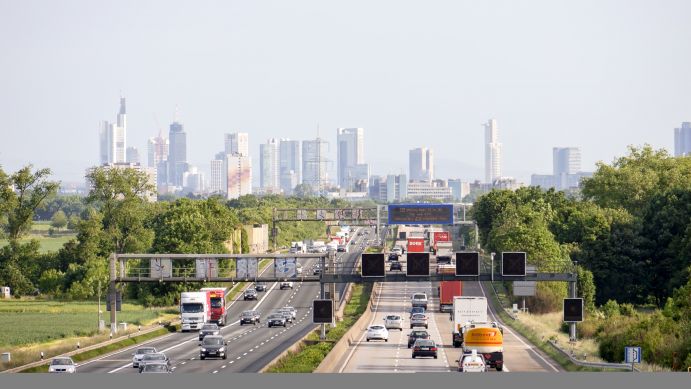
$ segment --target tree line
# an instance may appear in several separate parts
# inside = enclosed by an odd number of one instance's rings
[[[544,191],[534,187],[520,189],[516,191],[494,191],[479,198],[473,208],[473,214],[478,223],[483,246],[490,251],[527,251],[529,260],[541,268],[553,261],[570,260],[579,264],[579,291],[583,294],[592,322],[583,324],[585,330],[600,340],[601,356],[612,361],[622,361],[624,346],[642,345],[646,360],[678,369],[684,361],[691,364],[691,283],[689,276],[691,269],[691,157],[672,157],[664,150],[655,150],[647,145],[639,148],[630,147],[627,155],[616,159],[611,164],[599,163],[593,176],[582,181],[580,196],[575,197],[551,190]],[[560,309],[559,301],[565,296],[566,288],[551,284],[538,286],[538,295],[530,300],[534,311],[551,311]],[[633,308],[647,305],[655,308],[652,314],[645,314]]]
[[[14,295],[19,296],[38,292],[60,298],[79,299],[95,298],[99,290],[104,293],[108,283],[107,263],[110,253],[229,253],[227,242],[231,240],[234,253],[249,253],[248,237],[242,225],[271,223],[273,208],[322,207],[347,207],[347,202],[336,200],[275,196],[258,197],[250,195],[228,201],[220,197],[201,199],[182,198],[166,201],[148,202],[142,194],[156,189],[148,183],[146,175],[131,169],[94,169],[87,177],[92,189],[85,198],[55,196],[60,184],[50,180],[50,169],[33,170],[31,165],[11,174],[6,174],[0,166],[0,226],[9,243],[0,249],[0,285],[10,286]],[[76,238],[69,241],[57,252],[40,253],[38,240],[26,239],[34,220],[54,218],[60,212],[64,213],[77,233]],[[181,289],[196,285],[137,285],[126,288],[128,296],[149,304],[162,305],[172,304]],[[326,225],[322,222],[281,222],[277,243],[281,247],[292,241],[324,236]]]

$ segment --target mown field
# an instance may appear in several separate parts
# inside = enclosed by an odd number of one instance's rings
[[[96,333],[98,321],[98,307],[97,302],[65,302],[34,300],[6,300],[0,302],[0,346],[8,347],[17,346],[24,346],[77,336],[89,336]],[[118,322],[125,322],[135,325],[145,325],[159,320],[169,320],[177,315],[177,310],[169,308],[158,308],[148,309],[136,304],[123,303],[122,312],[118,312]],[[103,317],[107,324],[109,320],[109,312],[105,311],[105,305],[102,305]]]

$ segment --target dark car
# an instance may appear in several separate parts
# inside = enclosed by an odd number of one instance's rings
[[[437,349],[436,344],[433,340],[429,339],[417,339],[413,345],[412,358],[427,356],[428,357],[432,357],[437,360]]]
[[[408,343],[406,347],[411,348],[417,339],[429,339],[430,337],[429,333],[427,331],[421,330],[417,330],[410,332],[408,335]]]
[[[240,320],[240,325],[249,324],[256,324],[260,323],[260,316],[259,312],[250,310],[242,312]]]
[[[144,355],[139,364],[139,372],[142,372],[146,365],[151,364],[166,364],[170,369],[170,362],[168,358],[165,354],[161,353],[153,353]]]
[[[402,266],[400,262],[398,261],[394,261],[390,263],[390,271],[402,271]]]
[[[388,255],[388,261],[398,261],[399,259],[399,255],[393,252]]]
[[[273,314],[267,318],[267,326],[270,328],[275,326],[279,326],[286,327],[287,325],[286,317],[282,314]]]
[[[256,290],[252,289],[247,289],[244,293],[244,300],[256,300],[257,298],[257,294]]]
[[[227,359],[227,354],[226,347],[227,343],[222,336],[218,335],[209,335],[204,338],[200,346],[200,359],[203,360],[210,357],[218,357],[223,359]]]
[[[206,336],[211,335],[219,335],[220,333],[220,328],[215,324],[204,324],[200,330],[199,333],[199,341],[203,340]]]
[[[257,283],[255,286],[255,291],[260,292],[266,291],[266,285],[261,283]]]
[[[165,374],[172,373],[172,372],[169,365],[165,363],[160,362],[157,362],[153,363],[149,363],[141,368],[138,373],[154,373]]]

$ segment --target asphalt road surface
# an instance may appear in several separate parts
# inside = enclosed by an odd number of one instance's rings
[[[171,361],[173,373],[198,373],[257,372],[315,327],[312,321],[312,300],[319,297],[320,289],[319,283],[312,282],[306,283],[294,282],[294,289],[279,290],[278,283],[269,284],[266,292],[258,292],[258,301],[244,301],[241,294],[228,307],[229,325],[222,327],[221,333],[228,342],[228,359],[199,359],[199,344],[197,332],[179,333],[172,333],[142,344],[78,364],[78,373],[137,373],[138,369],[132,367],[132,354],[136,348],[144,345],[156,347],[159,352],[164,352]],[[287,305],[297,308],[297,319],[285,328],[280,327],[268,328],[265,320],[271,311]],[[350,253],[338,253],[339,261],[352,268],[359,257],[361,243],[373,235],[354,236],[356,243]],[[241,311],[255,309],[261,312],[262,323],[257,325],[239,325]],[[317,259],[309,259],[302,262],[304,273],[311,274]],[[346,284],[336,284],[339,295],[343,295]]]

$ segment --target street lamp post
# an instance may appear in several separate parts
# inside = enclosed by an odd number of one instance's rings
[[[493,283],[494,279],[494,258],[496,254],[497,253],[492,252],[491,255],[491,280]]]

